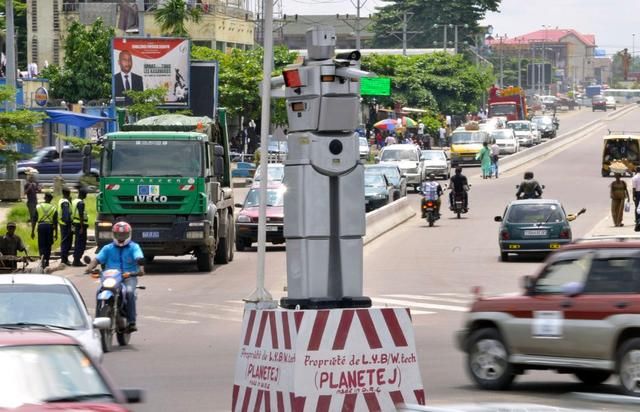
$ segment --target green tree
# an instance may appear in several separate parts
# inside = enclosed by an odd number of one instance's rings
[[[0,112],[0,135],[3,144],[0,149],[0,157],[6,165],[7,161],[15,161],[21,158],[21,154],[13,149],[15,143],[19,143],[34,144],[37,138],[37,135],[32,126],[44,120],[45,114],[28,110],[18,110],[16,111],[4,111]],[[0,86],[0,101],[5,105],[9,102],[14,101],[16,92],[14,88],[8,88],[4,86]]]
[[[201,10],[195,7],[187,7],[185,0],[169,0],[164,2],[164,5],[156,10],[154,14],[155,21],[160,25],[160,29],[164,35],[180,37],[188,37],[188,33],[186,25],[188,22],[197,23],[201,20]]]
[[[70,102],[75,102],[82,99],[86,100],[107,99],[111,96],[111,40],[114,36],[114,29],[106,26],[99,17],[91,26],[85,26],[74,20],[69,27],[68,32],[64,40],[64,64],[62,68],[52,65],[43,71],[42,75],[50,80],[50,90],[53,97],[61,98]]]
[[[408,31],[419,33],[409,35],[408,47],[433,47],[435,41],[438,47],[442,47],[443,37],[443,27],[433,28],[434,24],[458,25],[458,34],[460,43],[465,40],[472,41],[471,35],[478,32],[478,25],[488,11],[498,11],[501,0],[389,0],[373,17],[374,47],[385,47],[398,48],[402,47],[401,41],[391,33],[398,33],[402,31],[403,13],[407,12],[410,17],[407,25]],[[454,28],[448,28],[448,42],[454,40]]]
[[[22,68],[26,68],[27,64],[27,9],[26,0],[13,0],[14,10],[14,26],[16,30],[17,60],[18,67]],[[0,31],[3,43],[6,42],[6,19],[3,17],[0,21]],[[6,5],[5,1],[0,1],[0,13],[5,16]]]
[[[164,103],[164,99],[167,93],[167,89],[163,87],[158,87],[139,91],[129,90],[124,93],[132,99],[132,104],[127,107],[127,110],[130,115],[137,119],[142,119],[148,117],[167,113],[167,111],[158,106]]]

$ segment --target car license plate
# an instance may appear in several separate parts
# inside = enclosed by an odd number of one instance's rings
[[[509,244],[508,247],[510,249],[519,249],[520,247],[520,245],[516,244]]]
[[[524,236],[533,236],[531,237],[540,236],[546,236],[547,234],[547,230],[544,230],[539,229],[535,230],[524,230]]]
[[[560,248],[561,245],[557,243],[552,243],[549,245],[550,249],[556,249]]]
[[[160,237],[160,235],[159,231],[143,231],[142,233],[142,237],[146,239],[156,239]]]
[[[471,161],[475,159],[474,157],[470,156],[463,156],[462,159],[464,161]]]
[[[266,231],[271,232],[273,232],[278,231],[278,227],[276,226],[266,226]]]

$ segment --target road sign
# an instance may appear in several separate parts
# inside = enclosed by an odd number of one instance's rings
[[[391,93],[391,79],[387,77],[364,77],[360,79],[360,92],[363,96],[367,95],[376,96],[389,96]]]

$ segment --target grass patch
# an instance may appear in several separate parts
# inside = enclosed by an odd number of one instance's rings
[[[6,220],[0,225],[0,233],[5,233],[6,229],[6,223],[13,220],[17,225],[16,232],[22,239],[30,255],[38,255],[37,236],[37,226],[35,233],[35,239],[31,239],[31,225],[29,221],[29,215],[26,203],[15,203],[10,209]],[[89,229],[93,229],[96,215],[96,198],[95,194],[89,194],[85,200],[85,206],[89,219]],[[60,234],[58,230],[58,239],[54,243],[52,250],[57,250],[60,246]],[[54,197],[52,204],[57,206],[59,197]]]

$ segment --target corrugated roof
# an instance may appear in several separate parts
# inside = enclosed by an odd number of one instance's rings
[[[596,47],[595,35],[591,34],[582,34],[573,29],[542,29],[511,38],[505,38],[499,39],[495,38],[492,40],[488,41],[489,44],[518,45],[534,42],[538,43],[543,41],[551,43],[559,43],[568,36],[573,35],[588,47]]]

